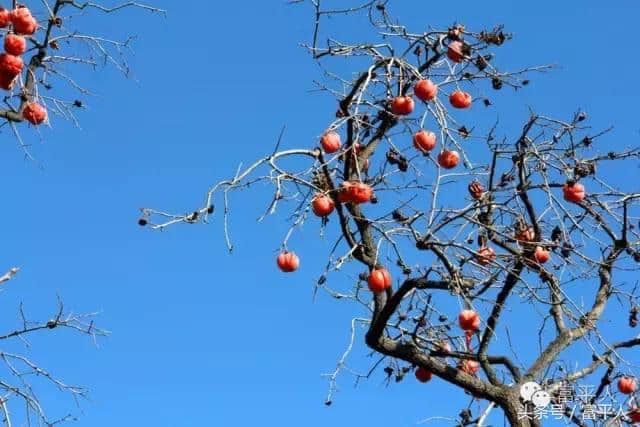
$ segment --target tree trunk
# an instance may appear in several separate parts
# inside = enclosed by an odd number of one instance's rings
[[[501,405],[509,422],[512,427],[540,427],[541,425],[540,420],[532,419],[531,409],[528,410],[529,415],[528,417],[524,415],[526,413],[525,408],[521,403],[517,395],[511,395],[503,405]]]

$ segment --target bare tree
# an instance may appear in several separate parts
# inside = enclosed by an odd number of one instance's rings
[[[543,405],[575,425],[623,425],[636,418],[634,391],[633,364],[626,358],[640,340],[630,328],[624,340],[612,342],[611,328],[602,328],[604,308],[615,303],[616,332],[637,325],[637,285],[614,279],[621,271],[637,272],[640,254],[637,183],[607,181],[607,163],[628,167],[638,162],[640,150],[606,141],[606,130],[591,129],[584,111],[562,120],[531,111],[516,138],[499,138],[497,124],[484,130],[468,127],[458,121],[457,108],[482,109],[492,101],[481,93],[487,90],[524,89],[532,73],[548,71],[550,66],[526,67],[508,72],[494,66],[502,45],[512,38],[501,26],[475,32],[462,25],[416,33],[393,20],[388,1],[376,0],[334,8],[324,7],[321,0],[296,0],[314,8],[312,42],[303,45],[326,72],[317,87],[337,98],[336,120],[328,124],[318,146],[282,150],[280,137],[272,152],[207,190],[203,206],[184,215],[143,208],[140,223],[158,231],[175,224],[207,222],[218,200],[223,206],[224,237],[231,251],[229,193],[259,182],[273,183],[274,195],[264,215],[283,211],[292,223],[282,242],[278,263],[283,271],[295,271],[298,261],[288,244],[289,238],[313,213],[323,216],[322,229],[336,229],[336,239],[316,287],[343,301],[356,302],[368,315],[353,318],[350,343],[330,378],[329,405],[339,372],[345,369],[359,324],[366,326],[365,343],[381,356],[372,367],[399,379],[412,370],[422,382],[435,376],[467,391],[471,399],[488,401],[483,412],[472,414],[468,409],[451,418],[451,425],[483,425],[491,409],[500,407],[511,426],[540,426]],[[361,15],[381,38],[376,42],[344,42],[322,32],[327,19],[347,15]],[[347,263],[359,263],[365,271],[347,288],[331,289],[327,281]],[[341,77],[326,67],[336,57],[367,66],[353,77]],[[514,333],[526,334],[540,346],[532,361],[510,342]],[[500,323],[507,311],[538,313],[517,327]],[[596,387],[590,395],[579,395],[578,387],[596,379]],[[533,382],[542,388],[535,399],[523,389],[522,385]],[[443,312],[444,301],[458,301],[461,313]],[[576,361],[572,357],[586,352],[594,357]]]
[[[0,25],[5,51],[0,57],[0,87],[4,90],[3,106],[0,110],[0,126],[8,128],[28,160],[37,161],[30,151],[31,140],[40,137],[43,126],[52,127],[54,117],[78,124],[77,112],[84,107],[84,100],[92,92],[74,77],[78,67],[98,68],[103,65],[112,65],[128,76],[129,70],[126,60],[132,38],[114,40],[84,31],[78,25],[89,12],[98,12],[106,19],[113,13],[126,8],[135,8],[164,14],[162,10],[136,2],[125,2],[109,7],[97,2],[68,0],[32,1],[27,4],[18,4],[15,0],[7,8],[0,8]],[[70,395],[77,402],[88,394],[84,387],[66,383],[38,362],[23,354],[8,350],[31,346],[29,340],[33,334],[64,329],[87,335],[93,339],[104,335],[108,332],[96,326],[93,320],[97,313],[75,314],[65,310],[62,300],[58,299],[58,309],[45,321],[34,321],[26,314],[27,309],[20,303],[18,325],[0,334],[0,341],[5,342],[0,354],[3,370],[0,376],[0,418],[5,425],[52,425],[76,419],[73,413],[60,417],[50,417],[39,397],[48,386]],[[20,270],[14,266],[0,278],[0,285],[10,281]]]

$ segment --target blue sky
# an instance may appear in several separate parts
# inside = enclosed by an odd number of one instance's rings
[[[168,10],[167,18],[131,10],[112,16],[89,15],[81,25],[112,37],[137,34],[131,62],[134,78],[127,79],[111,68],[73,71],[97,96],[83,99],[88,108],[80,114],[81,131],[54,117],[52,129],[26,133],[44,169],[24,160],[11,135],[5,129],[0,164],[5,177],[0,182],[4,205],[2,269],[21,265],[22,273],[6,285],[1,300],[4,325],[17,325],[17,306],[21,300],[34,318],[47,318],[54,310],[57,293],[74,312],[100,310],[99,324],[113,333],[96,348],[91,341],[58,330],[34,336],[27,354],[65,379],[91,388],[91,401],[82,403],[79,426],[170,426],[327,425],[410,426],[432,415],[455,415],[468,399],[459,391],[436,380],[426,386],[409,380],[386,388],[381,372],[356,386],[349,376],[339,377],[340,390],[329,409],[323,405],[328,383],[319,375],[332,371],[347,343],[354,307],[322,296],[312,301],[312,287],[323,267],[330,242],[319,239],[315,222],[292,240],[303,261],[297,274],[283,276],[274,269],[274,256],[287,226],[279,217],[256,223],[268,194],[256,187],[234,198],[232,228],[236,248],[232,256],[227,253],[219,220],[210,225],[182,226],[155,234],[136,226],[137,209],[143,206],[178,211],[198,207],[209,184],[234,174],[236,167],[270,151],[282,126],[286,124],[285,147],[311,146],[333,116],[335,106],[328,97],[309,92],[321,71],[298,44],[311,36],[312,15],[308,6],[287,6],[284,1],[242,2],[172,2],[157,0],[154,5]],[[633,42],[640,9],[633,1],[580,3],[541,1],[533,5],[504,1],[450,5],[404,0],[391,8],[415,32],[430,24],[441,28],[457,21],[477,29],[504,23],[516,35],[499,57],[506,68],[555,62],[560,67],[551,73],[533,76],[531,86],[516,94],[504,90],[491,109],[475,107],[487,123],[500,116],[504,136],[517,132],[530,106],[549,115],[568,116],[578,108],[586,109],[596,128],[615,126],[606,143],[638,145],[637,101],[640,91],[634,79],[638,61]],[[49,389],[41,397],[52,413],[65,414],[74,404]],[[371,361],[359,335],[352,360],[355,367],[364,371]],[[614,172],[615,179],[638,178],[638,169]],[[345,37],[358,38],[358,25],[338,29]],[[526,322],[513,318],[514,325],[526,337]],[[353,281],[352,272],[341,280]]]

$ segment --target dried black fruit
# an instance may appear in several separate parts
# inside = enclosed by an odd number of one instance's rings
[[[484,56],[479,55],[476,59],[475,64],[478,69],[478,70],[483,71],[488,65],[488,63],[487,58],[486,60]]]
[[[574,175],[578,177],[585,177],[587,176],[595,173],[595,164],[586,162],[578,162],[574,168]]]
[[[405,172],[408,170],[409,163],[408,162],[406,158],[402,156],[400,156],[400,158],[398,160],[398,167],[400,171]]]
[[[472,413],[470,409],[463,409],[459,414],[459,416],[461,420],[463,425],[467,425],[470,424],[472,416]]]
[[[399,210],[397,209],[392,212],[392,218],[397,221],[402,222],[407,220],[408,218]]]

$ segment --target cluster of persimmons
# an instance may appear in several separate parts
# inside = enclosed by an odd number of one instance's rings
[[[333,192],[319,193],[312,199],[311,209],[317,217],[327,217],[334,211],[336,203],[364,204],[372,200],[373,190],[367,183],[356,181],[343,181],[339,188]],[[389,100],[389,108],[395,116],[407,116],[412,114],[415,108],[414,96],[424,103],[433,102],[438,94],[438,85],[429,79],[421,79],[415,83],[412,94],[396,97]],[[531,261],[541,264],[549,261],[551,255],[549,250],[536,245],[534,228],[523,223],[515,232],[515,238],[519,244],[530,248]],[[350,152],[357,157],[363,147],[357,142],[340,153],[343,148],[340,134],[334,129],[329,129],[321,136],[320,145],[325,153],[343,155]],[[471,344],[472,336],[480,329],[481,319],[474,310],[463,310],[458,317],[460,328],[465,331],[467,352],[472,352]],[[368,274],[368,288],[373,293],[383,293],[393,286],[390,272],[382,266],[378,265]],[[422,129],[415,133],[412,138],[415,149],[424,154],[431,152],[437,146],[437,136],[433,131]],[[565,200],[574,203],[581,203],[585,197],[585,188],[581,183],[569,182],[563,186],[563,195]],[[299,268],[300,260],[294,252],[284,251],[277,256],[277,264],[282,272],[293,272]],[[437,164],[444,169],[454,169],[459,165],[460,155],[457,151],[444,149],[437,155]],[[449,104],[456,109],[470,108],[473,100],[469,93],[456,89],[449,96]],[[493,248],[485,245],[479,248],[474,258],[479,265],[488,266],[495,262],[497,257]],[[457,63],[465,60],[462,42],[454,41],[448,45],[447,55],[450,60]],[[474,180],[468,186],[469,193],[474,200],[482,200],[487,192],[480,182]],[[459,369],[471,375],[476,375],[480,367],[476,360],[464,359],[459,362]],[[637,387],[635,379],[623,377],[618,384],[619,391],[628,394],[633,393]],[[428,382],[432,377],[432,372],[420,367],[415,370],[415,377],[422,382]],[[440,349],[444,354],[451,351],[448,342],[442,342]],[[369,166],[369,160],[365,158],[359,168],[366,170]],[[636,414],[640,420],[640,411]]]
[[[316,216],[325,217],[333,212],[336,202],[360,204],[369,202],[373,195],[373,190],[368,184],[358,181],[343,181],[335,196],[319,193],[312,200],[312,210]],[[438,95],[438,85],[429,79],[420,79],[414,86],[413,95],[423,102],[432,102]],[[437,135],[432,131],[422,129],[413,135],[413,146],[422,153],[430,152],[437,146]],[[410,95],[394,97],[390,102],[391,112],[397,116],[406,116],[413,113],[415,106],[414,98]],[[382,292],[392,285],[389,273],[384,269],[376,269],[370,273],[369,287],[372,292]],[[328,130],[321,137],[320,144],[325,153],[331,154],[339,152],[342,147],[341,136],[334,130]],[[569,182],[563,186],[564,199],[573,203],[580,203],[585,197],[585,188],[581,183]],[[437,164],[444,169],[453,169],[459,164],[460,154],[454,150],[442,150],[437,157]],[[292,252],[282,252],[276,260],[280,269],[285,272],[294,272],[299,266],[299,258]],[[466,92],[457,89],[449,95],[449,102],[454,108],[465,109],[472,105],[472,96]],[[462,42],[454,41],[448,45],[447,56],[451,61],[458,63],[465,60]],[[496,260],[495,250],[484,245],[478,250],[476,260],[481,265],[489,265]],[[475,180],[467,186],[471,197],[476,200],[481,200],[486,192],[481,183]],[[535,240],[533,228],[527,227],[516,232],[516,239],[524,245]],[[550,252],[541,246],[536,246],[533,252],[534,261],[545,264],[550,258]],[[346,150],[352,150],[356,157],[362,148],[358,142]],[[368,169],[370,159],[365,159],[361,169]]]
[[[471,353],[473,349],[471,347],[471,340],[474,333],[479,330],[481,324],[481,320],[478,314],[473,310],[467,309],[460,312],[458,319],[459,326],[465,332],[467,352]],[[618,381],[617,386],[619,391],[625,395],[629,395],[635,393],[637,389],[637,382],[635,378],[627,376],[623,376]],[[469,359],[463,359],[458,363],[458,368],[467,374],[474,375],[479,371],[480,366],[477,361]],[[418,381],[423,382],[427,382],[432,378],[432,374],[429,370],[419,367],[415,371],[415,375]],[[438,350],[446,354],[451,351],[449,343],[445,341],[438,345]],[[640,422],[640,409],[634,409],[629,415],[633,422]]]
[[[38,25],[37,21],[32,15],[29,9],[22,5],[11,11],[0,7],[0,28],[7,29],[4,39],[4,47],[5,53],[0,54],[0,88],[7,90],[11,90],[24,67],[24,62],[21,56],[27,51],[27,44],[25,36],[31,36],[36,32]],[[45,108],[36,102],[26,102],[22,110],[22,117],[26,120],[35,125],[43,123],[47,118],[47,112]]]

